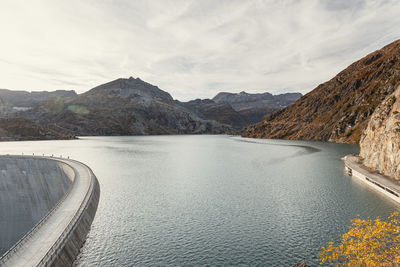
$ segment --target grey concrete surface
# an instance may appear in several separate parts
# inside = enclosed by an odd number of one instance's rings
[[[378,173],[372,172],[365,167],[365,166],[361,164],[361,159],[357,156],[349,155],[344,158],[344,162],[347,170],[351,170],[351,175],[358,178],[373,188],[389,197],[395,201],[400,203],[400,182],[390,178]]]
[[[5,260],[0,265],[5,266],[42,266],[46,265],[61,266],[71,266],[83,243],[96,211],[100,192],[97,180],[95,176],[87,166],[79,162],[71,160],[55,158],[42,158],[36,157],[31,159],[33,162],[39,160],[53,162],[61,169],[63,180],[65,175],[72,185],[71,189],[64,192],[64,197],[56,209],[52,211],[45,221],[35,228],[35,231],[21,242],[17,249],[13,250]],[[49,191],[53,191],[53,187],[45,185],[48,181],[40,181],[42,186],[49,189]],[[16,167],[19,171],[18,175],[24,174],[19,164],[26,164],[18,162]],[[19,158],[16,161],[26,162],[26,158]],[[56,191],[63,187],[54,187],[55,192]],[[45,195],[53,192],[41,192]],[[47,165],[40,168],[47,170]],[[47,202],[46,196],[41,201]],[[60,174],[56,177],[60,180]],[[21,188],[27,185],[20,185]],[[67,253],[68,257],[64,257]],[[25,170],[28,172],[29,168]]]
[[[14,156],[0,156],[0,256],[14,244],[50,211],[60,200],[65,195],[72,185],[74,175],[67,175],[65,171],[73,174],[73,170],[64,164],[56,161],[43,158],[33,158]]]

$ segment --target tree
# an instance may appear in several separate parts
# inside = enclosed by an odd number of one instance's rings
[[[379,217],[374,220],[369,218],[360,220],[359,216],[355,219],[351,220],[351,225],[349,231],[340,237],[340,242],[336,247],[333,241],[329,242],[326,248],[323,246],[320,256],[321,260],[321,264],[326,263],[337,266],[391,266],[396,263],[400,263],[400,220],[398,212],[395,212],[389,216],[387,221],[382,221]]]

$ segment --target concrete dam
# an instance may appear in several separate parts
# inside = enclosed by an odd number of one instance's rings
[[[96,177],[89,167],[78,161],[60,158],[32,156],[0,156],[0,256],[0,266],[71,266],[79,253],[89,231],[96,212],[100,194],[100,188]]]

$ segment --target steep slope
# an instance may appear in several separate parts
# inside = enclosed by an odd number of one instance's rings
[[[295,139],[314,140],[353,143],[358,143],[362,132],[375,109],[386,97],[394,91],[396,83],[400,80],[400,39],[352,64],[328,82],[320,85],[312,91],[301,98],[292,105],[269,116],[262,122],[249,129],[245,136],[249,137]]]
[[[400,181],[400,86],[398,86],[395,92],[386,98],[376,109],[370,119],[368,125],[363,134],[360,143],[360,155],[363,159],[363,164],[370,168]]]
[[[141,80],[130,77],[129,79],[119,79],[96,87],[87,92],[80,95],[71,101],[65,101],[59,98],[49,99],[41,103],[38,107],[28,114],[29,118],[53,128],[60,128],[67,132],[79,135],[138,135],[161,134],[190,134],[213,133],[222,133],[230,131],[230,126],[219,123],[215,121],[207,120],[201,118],[193,112],[185,108],[172,99],[171,95],[152,85]]]

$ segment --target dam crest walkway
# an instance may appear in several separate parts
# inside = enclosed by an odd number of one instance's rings
[[[57,161],[67,165],[73,169],[75,177],[70,191],[66,195],[41,224],[36,227],[33,232],[24,238],[20,244],[9,251],[0,261],[0,266],[44,266],[50,262],[59,242],[66,236],[72,225],[82,211],[83,206],[90,196],[93,185],[94,175],[88,167],[82,163],[74,160],[60,158],[46,157],[34,157],[37,158],[43,158]]]

